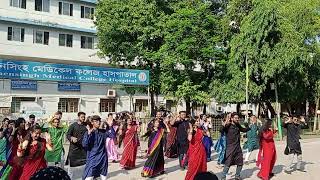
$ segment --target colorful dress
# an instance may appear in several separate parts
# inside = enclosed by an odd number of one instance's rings
[[[119,160],[119,156],[117,144],[116,142],[117,142],[116,136],[112,137],[114,138],[107,138],[106,141],[106,146],[108,158],[113,161],[117,161]],[[107,131],[111,132],[113,130],[115,132],[117,131],[118,127],[119,126],[113,126]]]
[[[46,140],[42,138],[40,138],[39,143],[32,145],[31,143],[30,147],[29,154],[25,159],[25,160],[22,173],[19,180],[29,180],[33,174],[34,174],[39,170],[47,167],[47,165],[46,161],[44,157],[46,148]],[[40,150],[40,151],[38,155],[34,156],[34,155],[38,150],[39,148]]]
[[[196,132],[189,144],[188,154],[189,162],[191,163],[188,163],[188,170],[186,175],[185,180],[193,180],[194,178],[198,173],[205,172],[207,171],[207,164],[206,153],[205,148],[203,144],[203,133],[202,129],[198,128],[196,131]]]
[[[87,159],[85,168],[83,176],[83,179],[86,179],[88,177],[92,177],[96,178],[100,176],[100,175],[107,176],[108,162],[108,157],[106,156],[106,152],[105,143],[107,138],[114,138],[115,134],[114,130],[111,130],[111,132],[107,131],[103,129],[97,129],[90,133],[86,132],[83,139],[82,144],[82,145],[87,151]]]
[[[5,137],[4,137],[0,139],[0,162],[2,162],[2,163],[6,161],[6,157],[7,145],[7,141]]]
[[[165,129],[161,128],[157,131],[152,131],[150,134],[149,141],[148,157],[147,161],[146,161],[141,174],[144,177],[151,177],[155,176],[164,172],[164,159],[163,146],[164,130]]]
[[[138,127],[137,125],[133,125],[133,126],[125,132],[125,136],[123,140],[124,146],[122,157],[120,161],[120,165],[125,169],[130,169],[135,168],[136,157],[137,155],[137,151],[139,144],[137,132]]]
[[[217,161],[219,165],[225,164],[224,163],[226,148],[226,137],[224,132],[221,132],[220,138],[219,138],[214,147],[215,150],[218,154],[218,161]]]
[[[51,142],[53,146],[53,150],[51,151],[46,150],[45,157],[45,158],[47,161],[48,162],[61,162],[61,158],[63,155],[64,150],[63,145],[64,138],[67,130],[67,128],[60,127],[54,128],[55,127],[50,127],[45,130],[50,134],[50,136]]]
[[[250,130],[246,133],[247,137],[247,141],[245,143],[243,147],[243,149],[247,149],[250,152],[255,151],[253,150],[259,149],[259,139],[258,134],[259,128],[257,124],[252,124],[249,126],[251,130]]]
[[[166,148],[166,149],[165,153],[166,157],[170,158],[174,158],[178,157],[177,147],[177,143],[176,138],[177,128],[175,127],[171,127],[173,126],[169,125],[170,131],[167,135]]]
[[[273,137],[275,133],[274,131],[268,130],[264,132],[263,131],[260,141],[261,146],[259,151],[258,156],[257,166],[260,167],[261,167],[259,174],[258,172],[258,177],[259,177],[264,180],[269,180],[270,178],[270,174],[271,174],[276,161],[276,150],[274,141]]]

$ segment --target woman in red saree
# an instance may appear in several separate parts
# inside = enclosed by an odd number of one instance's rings
[[[122,134],[123,138],[122,137],[124,146],[122,157],[120,161],[120,164],[122,168],[127,169],[131,169],[135,168],[135,164],[136,160],[138,145],[139,147],[138,132],[138,126],[129,118],[128,120],[127,118],[127,123],[122,126],[124,127],[120,127],[120,134]]]
[[[272,172],[273,168],[276,161],[276,150],[274,141],[273,137],[276,132],[276,130],[271,129],[272,121],[273,120],[267,119],[265,123],[265,124],[260,131],[259,136],[260,134],[260,149],[258,155],[257,166],[260,167],[260,172],[258,173],[258,177],[263,180],[268,180],[275,175]]]
[[[34,174],[39,170],[47,167],[47,163],[44,157],[47,148],[50,152],[53,149],[51,143],[46,143],[50,141],[49,140],[48,134],[46,134],[46,139],[44,139],[40,137],[41,133],[41,127],[37,126],[32,127],[32,128],[25,141],[19,145],[17,152],[17,156],[20,157],[24,158],[24,164],[22,174],[19,179],[20,180],[29,180],[32,176]]]
[[[188,164],[188,170],[186,175],[185,180],[193,180],[195,176],[199,173],[208,171],[207,170],[207,165],[206,152],[205,148],[203,144],[203,138],[204,132],[201,127],[199,118],[197,119],[194,125],[194,128],[190,128],[191,131],[190,131],[188,135],[189,144],[188,155],[187,153],[189,163]]]

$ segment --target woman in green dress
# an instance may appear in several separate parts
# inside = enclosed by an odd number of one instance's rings
[[[259,145],[259,136],[258,138],[259,127],[257,121],[257,117],[253,115],[250,119],[250,124],[249,126],[251,130],[246,133],[247,139],[243,147],[243,149],[247,150],[246,155],[245,153],[245,158],[244,162],[247,163],[250,161],[250,156],[254,150],[258,150],[260,146]]]
[[[49,165],[59,165],[62,169],[64,165],[64,151],[63,144],[65,135],[67,131],[67,128],[65,127],[61,127],[60,124],[60,119],[59,119],[55,117],[51,117],[48,121],[50,126],[43,131],[47,132],[50,136],[50,139],[53,145],[53,150],[51,151],[46,151],[45,155],[45,159],[46,159]]]

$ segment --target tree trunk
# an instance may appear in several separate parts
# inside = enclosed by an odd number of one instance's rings
[[[189,116],[191,112],[190,99],[190,98],[186,98],[185,100],[186,106],[186,111]]]
[[[317,116],[318,118],[317,111],[319,107],[319,99],[317,96],[315,100],[316,101],[316,105],[314,117],[314,123],[313,132],[316,132],[317,128],[317,125],[318,120]]]
[[[237,103],[236,110],[238,115],[239,114],[242,112],[240,112],[241,108],[241,103]]]
[[[132,94],[129,94],[129,109],[131,113],[132,111],[133,103],[132,98]]]
[[[274,109],[269,101],[266,101],[266,105],[268,109],[269,111],[270,109],[271,114],[271,118],[273,118],[276,114],[276,113]]]
[[[151,112],[151,117],[154,117],[155,115],[155,97],[154,99],[155,94],[154,91],[150,90],[150,96],[151,106],[151,110],[150,114]]]
[[[204,103],[203,110],[203,114],[206,114],[206,109],[207,105],[205,104]]]

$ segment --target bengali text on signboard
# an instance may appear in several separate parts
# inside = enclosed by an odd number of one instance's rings
[[[59,64],[45,63],[41,62],[23,61],[8,60],[0,59],[0,78],[9,79],[24,79],[39,80],[50,81],[67,82],[71,82],[98,83],[114,84],[135,85],[149,85],[149,71],[144,70],[140,70],[122,69],[102,67],[73,65]]]

